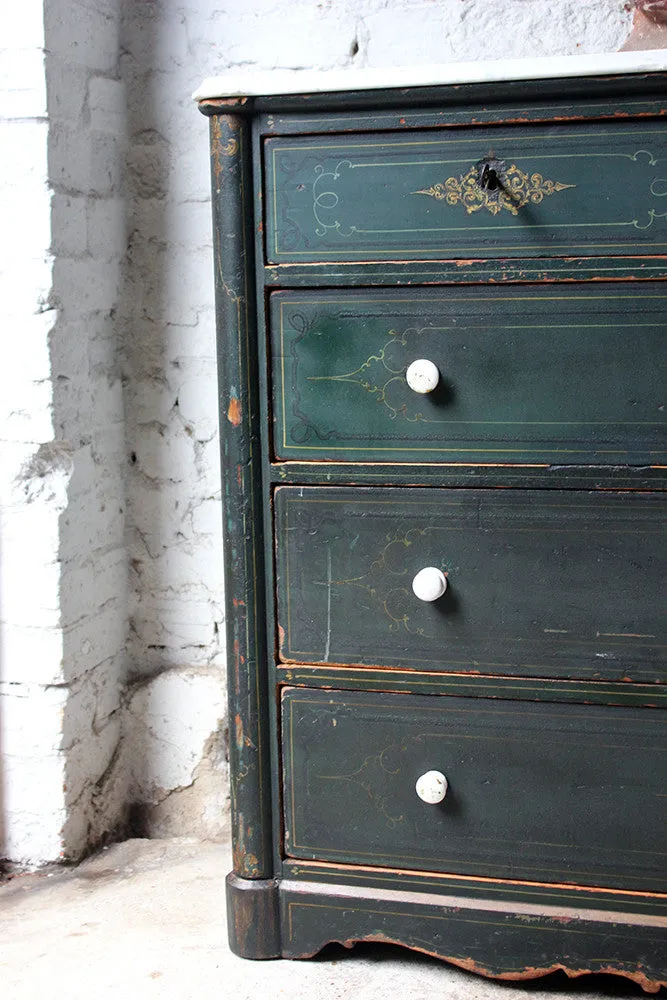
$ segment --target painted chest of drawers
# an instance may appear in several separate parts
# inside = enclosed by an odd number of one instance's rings
[[[488,976],[521,980],[563,967],[570,975],[615,971],[654,991],[667,982],[667,829],[664,551],[667,178],[666,76],[653,72],[568,79],[243,96],[201,96],[201,109],[210,116],[219,355],[234,867],[227,884],[231,947],[246,958],[308,957],[332,941],[390,941],[424,951]]]

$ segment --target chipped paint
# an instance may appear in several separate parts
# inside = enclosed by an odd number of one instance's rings
[[[243,953],[247,950],[249,937],[250,933],[255,921],[255,916],[252,906],[247,905],[236,905],[233,910],[233,923],[237,946],[239,951]]]
[[[241,402],[237,396],[232,396],[227,410],[227,419],[233,426],[237,427],[240,425],[242,417]]]
[[[488,884],[492,886],[512,886],[560,890],[581,895],[583,903],[587,902],[586,897],[601,892],[612,897],[620,897],[620,906],[623,902],[623,897],[662,901],[667,900],[667,893],[657,893],[641,890],[579,885],[574,883],[550,882],[471,875],[438,872],[425,869],[407,869],[395,867],[391,869],[393,874],[411,877],[435,879],[446,885],[459,883],[464,884]],[[320,861],[305,859],[299,861],[300,871],[290,867],[290,874],[310,874],[311,870],[321,877],[320,870],[333,871],[343,879],[345,872],[356,871],[371,875],[375,873],[384,874],[388,870],[381,866],[346,862],[342,864],[334,861]],[[570,910],[574,917],[581,910],[578,905]]]
[[[250,878],[256,878],[260,875],[259,868],[259,863],[257,858],[254,854],[247,851],[246,846],[246,833],[243,813],[239,813],[236,819],[233,840],[233,848],[232,852],[233,868],[234,872],[241,877]]]
[[[241,659],[239,639],[235,639],[233,643],[234,681],[235,679],[235,694],[238,695],[240,691],[240,675]]]
[[[488,979],[517,982],[542,978],[561,970],[568,978],[572,979],[587,975],[607,974],[626,978],[640,985],[646,993],[658,993],[662,986],[667,986],[667,980],[650,979],[642,970],[628,970],[609,965],[597,965],[593,968],[577,968],[558,962],[543,966],[527,966],[523,969],[509,970],[499,970],[482,964],[475,959],[448,955],[439,950],[426,947],[377,931],[344,939],[330,938],[323,942],[316,948],[297,955],[291,952],[288,957],[312,958],[328,944],[335,943],[349,950],[361,942],[398,945],[443,961]]]
[[[217,117],[212,117],[210,124],[210,146],[213,174],[215,181],[215,189],[219,192],[221,188],[223,169],[221,157],[222,137],[221,120]]]
[[[667,0],[635,0],[635,7],[639,10],[652,21],[657,24],[667,24]]]
[[[199,102],[199,107],[203,114],[215,111],[219,109],[232,110],[238,110],[242,109],[244,105],[248,103],[248,97],[223,98],[207,98]]]

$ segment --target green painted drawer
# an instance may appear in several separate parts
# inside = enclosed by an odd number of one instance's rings
[[[667,289],[658,282],[626,287],[597,284],[573,286],[485,287],[392,290],[280,292],[272,294],[270,310],[274,397],[274,453],[281,459],[339,459],[349,461],[460,462],[602,465],[655,464],[667,461],[665,396]],[[409,388],[404,375],[409,364],[420,357],[432,360],[440,371],[440,383],[432,394],[420,395]]]
[[[288,856],[472,875],[666,892],[665,713],[659,711],[503,701],[287,689],[283,699],[285,851]],[[415,793],[416,778],[433,768],[446,774],[449,786],[443,803],[427,806]]]
[[[664,612],[664,497],[659,494],[546,491],[283,487],[275,493],[278,613],[281,655],[285,662],[358,664],[486,674],[664,682],[665,617]],[[412,594],[413,575],[430,565],[448,574],[448,590],[440,600],[425,604]]]
[[[411,132],[267,139],[265,146],[267,259],[272,263],[365,260],[617,255],[664,251],[667,241],[667,130],[660,119],[639,124],[625,122]]]

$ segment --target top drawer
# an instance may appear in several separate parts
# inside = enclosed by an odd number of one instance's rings
[[[487,257],[589,256],[663,252],[667,242],[667,130],[658,120],[635,125],[629,123],[543,126],[398,133],[366,134],[269,139],[266,143],[267,258],[270,263]]]

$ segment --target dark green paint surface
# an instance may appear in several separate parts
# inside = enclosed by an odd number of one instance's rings
[[[470,488],[513,488],[601,490],[654,490],[663,491],[667,489],[667,466],[503,465],[480,465],[456,463],[442,464],[387,464],[371,463],[286,461],[272,464],[269,474],[271,481],[277,484],[320,485],[425,485]]]
[[[541,678],[508,677],[470,673],[450,673],[398,668],[348,667],[342,666],[279,664],[276,670],[278,683],[289,686],[301,686],[313,688],[334,687],[339,689],[422,694],[438,696],[444,695],[494,699],[502,699],[653,708],[667,709],[667,686],[654,683],[636,683],[565,680]]]
[[[424,893],[436,896],[460,897],[485,902],[492,900],[509,908],[515,903],[527,903],[545,908],[552,907],[619,911],[619,906],[627,914],[643,914],[665,921],[667,917],[667,896],[624,890],[621,904],[617,892],[575,885],[509,880],[491,881],[483,877],[466,876],[400,869],[388,869],[368,864],[349,865],[337,862],[324,862],[285,858],[282,865],[283,879],[306,883],[319,883],[316,890],[342,883],[358,886],[360,894],[376,889]]]
[[[270,775],[265,634],[262,580],[265,570],[261,523],[263,500],[260,465],[257,460],[260,446],[259,383],[255,345],[257,334],[252,287],[252,242],[253,222],[252,186],[249,181],[250,151],[250,123],[233,115],[212,118],[210,130],[211,149],[213,230],[216,259],[215,273],[224,549],[225,605],[229,719],[233,720],[229,747],[234,873],[243,878],[258,879],[272,874]]]
[[[526,257],[664,252],[667,242],[666,171],[667,131],[660,119],[639,123],[588,123],[525,127],[398,133],[272,138],[265,142],[268,262],[427,259],[455,257]],[[488,161],[494,165],[501,185],[492,190],[481,186],[482,164]],[[500,192],[509,195],[504,207],[498,207]]]
[[[659,891],[666,891],[665,754],[667,750],[665,713],[621,709],[503,702],[296,689],[286,691],[283,700],[285,780],[285,850],[289,856],[476,875]],[[431,768],[443,771],[449,782],[448,794],[440,805],[425,805],[415,793],[415,781]]]
[[[608,120],[654,118],[666,113],[667,105],[659,83],[652,100],[645,91],[639,97],[631,93],[632,80],[627,77],[616,99],[610,99],[610,90],[604,93],[597,82],[587,80],[587,99],[572,98],[572,81],[550,81],[541,101],[519,96],[515,100],[498,104],[498,84],[486,85],[487,94],[483,94],[484,86],[469,85],[467,94],[451,91],[443,100],[443,91],[439,91],[440,101],[428,106],[425,102],[417,107],[406,106],[405,90],[401,100],[383,109],[379,102],[365,110],[338,110],[334,113],[304,109],[301,113],[264,115],[259,118],[259,128],[264,135],[283,135],[307,132],[327,133],[381,131],[402,131],[438,127],[484,126],[490,123],[508,125],[551,122],[570,123],[588,119]],[[470,101],[471,89],[483,92]],[[387,97],[387,91],[377,93],[377,98]],[[365,95],[353,95],[356,101]]]
[[[462,285],[483,283],[506,284],[525,282],[548,283],[598,280],[631,281],[667,278],[667,258],[651,256],[593,258],[587,257],[475,260],[405,261],[386,263],[366,262],[313,263],[281,265],[266,265],[263,269],[263,278],[267,285],[282,288],[395,286],[450,284]]]
[[[658,921],[649,926],[633,924],[631,916],[620,910],[615,921],[596,919],[594,915],[583,917],[574,909],[557,914],[529,914],[507,907],[497,911],[482,900],[478,907],[460,907],[455,899],[440,901],[440,906],[425,905],[404,896],[386,898],[363,891],[353,898],[340,889],[325,893],[322,886],[313,887],[312,893],[304,892],[302,887],[288,882],[281,893],[284,958],[311,957],[331,940],[351,944],[356,941],[395,942],[447,960],[474,972],[511,981],[529,979],[565,968],[572,975],[616,972],[640,984],[651,994],[667,983],[667,933]],[[468,995],[475,995],[472,984]]]
[[[306,663],[366,664],[503,675],[642,681],[664,681],[664,602],[660,599],[664,578],[664,500],[657,495],[567,492],[282,487],[275,492],[278,557],[278,622],[284,634],[281,644],[282,659]],[[439,601],[424,604],[413,595],[412,577],[424,566],[436,566],[448,574],[448,590]]]
[[[579,338],[522,344],[506,335],[497,360],[487,331],[480,341],[489,364],[505,368],[503,382],[468,364],[447,405],[465,409],[473,397],[499,422],[518,396],[550,412],[569,406],[603,414],[604,430],[518,434],[526,459],[481,458],[518,440],[497,430],[467,437],[468,457],[413,452],[427,422],[413,421],[389,442],[408,453],[320,452],[336,444],[328,432],[386,434],[374,406],[332,396],[329,423],[319,390],[301,424],[310,423],[314,450],[289,451],[275,464],[268,312],[272,289],[325,289],[356,310],[357,296],[403,292],[422,308],[430,295],[487,294],[492,322],[506,315],[489,303],[498,294],[606,294],[605,312],[616,293],[647,296],[650,314],[666,272],[667,193],[664,188],[664,74],[579,81],[546,81],[248,99],[231,108],[211,101],[215,237],[226,554],[234,867],[228,902],[232,948],[249,957],[312,955],[330,940],[390,940],[436,954],[487,975],[529,978],[557,966],[570,972],[617,971],[650,989],[667,980],[664,920],[652,894],[660,883],[629,852],[664,831],[654,740],[665,688],[656,623],[663,607],[656,496],[589,494],[588,490],[656,490],[666,482],[655,458],[656,413],[635,433],[624,410],[654,403],[658,365],[640,329],[646,303],[615,311],[616,322],[632,321],[631,336],[591,334],[575,307]],[[479,718],[508,704],[516,722],[501,734],[515,782],[512,841],[504,852],[496,843],[483,859],[469,836],[461,846],[474,874],[458,877],[407,862],[399,869],[374,863],[358,852],[377,849],[378,812],[360,788],[361,820],[330,803],[329,844],[356,862],[283,858],[279,688],[285,684],[304,686],[290,697],[377,700],[383,712],[399,698],[407,705],[390,724],[410,726],[401,747],[415,736],[413,723],[439,706],[462,705],[476,742],[495,734]],[[425,621],[436,633],[418,627],[394,599],[410,589],[402,578],[388,601],[368,578],[376,547],[404,538],[392,551],[414,556],[413,512],[386,521],[391,496],[416,497],[416,483],[431,506],[422,540],[441,530],[444,495],[462,500],[475,530],[450,531],[446,561],[453,604]],[[456,180],[493,149],[494,156],[555,186],[516,210],[466,212],[465,205],[414,193],[409,173],[437,184],[434,165]],[[313,649],[311,663],[274,665],[273,484],[283,482],[308,495],[380,500],[374,514],[341,504],[336,526],[303,509],[286,533],[286,508],[278,490],[277,515],[281,624],[285,624],[286,576],[291,574],[291,622],[282,648]],[[538,882],[544,841],[571,876],[576,853],[599,888]],[[483,786],[473,778],[500,761],[478,749],[464,754],[474,809],[457,813],[457,824],[484,822]],[[346,760],[386,724],[378,716],[366,726],[365,710],[346,719]],[[384,853],[426,851],[415,829],[394,834]],[[616,720],[619,751],[609,751],[601,738],[601,716]],[[307,755],[336,759],[309,731],[298,734]],[[287,388],[287,407],[306,398],[310,373]],[[538,715],[549,710],[571,720],[563,738]],[[569,439],[588,456],[546,455]],[[342,597],[355,565],[364,578],[352,597]],[[521,866],[537,880],[512,883],[506,873]],[[554,848],[555,833],[572,834],[570,851]],[[488,786],[500,822],[507,822],[496,788]],[[573,832],[583,801],[590,777],[589,810]],[[383,561],[384,580],[409,577]],[[416,166],[397,162],[420,142]],[[620,845],[608,878],[601,863]],[[445,163],[454,149],[466,154],[461,165]],[[355,351],[338,340],[336,361]],[[465,665],[452,665],[452,636]],[[579,510],[567,515],[553,510],[567,501]],[[527,458],[536,442],[545,461]],[[579,778],[571,801],[564,785]],[[361,317],[367,335],[376,315]],[[327,716],[311,712],[313,729]],[[319,357],[308,344],[308,365]]]
[[[274,293],[271,302],[275,434],[274,450],[278,458],[343,459],[351,461],[554,463],[565,464],[655,464],[667,459],[665,397],[667,292],[658,282],[627,289],[611,284],[571,287],[467,288]],[[420,357],[437,365],[441,379],[434,392],[422,396],[409,388],[405,376],[408,365]]]

